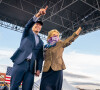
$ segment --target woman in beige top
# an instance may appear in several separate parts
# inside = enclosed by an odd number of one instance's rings
[[[45,55],[44,60],[45,60],[43,70],[41,81],[40,88],[40,90],[60,90],[62,89],[63,75],[63,70],[66,69],[62,56],[63,52],[65,47],[69,46],[79,35],[79,34],[81,31],[82,30],[80,26],[77,31],[72,34],[72,36],[68,37],[66,40],[62,41],[59,39],[59,33],[56,29],[52,30],[48,33],[47,42],[47,43],[44,47],[45,51]]]

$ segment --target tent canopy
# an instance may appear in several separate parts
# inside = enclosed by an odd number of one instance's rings
[[[83,30],[82,29],[81,35],[85,34],[89,32],[97,30],[99,27],[100,29],[100,0],[0,0],[0,25],[0,26],[4,25],[1,23],[1,21],[7,22],[9,23],[8,27],[12,24],[13,29],[15,24],[16,25],[15,29],[17,30],[15,31],[20,31],[22,32],[20,28],[18,30],[17,27],[24,27],[27,22],[33,15],[37,13],[39,9],[45,7],[47,4],[48,6],[47,14],[39,19],[41,19],[43,21],[44,25],[40,33],[47,35],[49,30],[53,29],[57,29],[61,34],[63,40],[64,39],[71,35],[72,35],[73,32],[78,29],[79,26],[81,26]]]

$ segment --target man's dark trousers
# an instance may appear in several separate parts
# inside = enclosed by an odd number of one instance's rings
[[[14,63],[12,75],[11,84],[12,85],[14,86],[11,86],[11,90],[19,90],[18,89],[18,88],[21,83],[21,81],[23,81],[22,84],[23,82],[22,86],[22,90],[32,90],[32,88],[34,80],[34,72],[33,74],[30,70],[30,63],[31,61],[24,60],[26,61],[23,62],[19,65],[18,65],[15,63]],[[13,79],[13,80],[12,81],[12,79]],[[14,89],[12,89],[12,88],[13,88]]]

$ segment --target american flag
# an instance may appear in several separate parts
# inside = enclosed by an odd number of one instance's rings
[[[7,67],[6,77],[5,82],[8,82],[6,83],[10,84],[11,75],[12,71],[12,67]]]

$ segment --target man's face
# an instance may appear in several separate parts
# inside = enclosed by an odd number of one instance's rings
[[[41,31],[42,25],[40,23],[35,23],[32,28],[32,31],[35,31],[33,32],[37,34]]]

